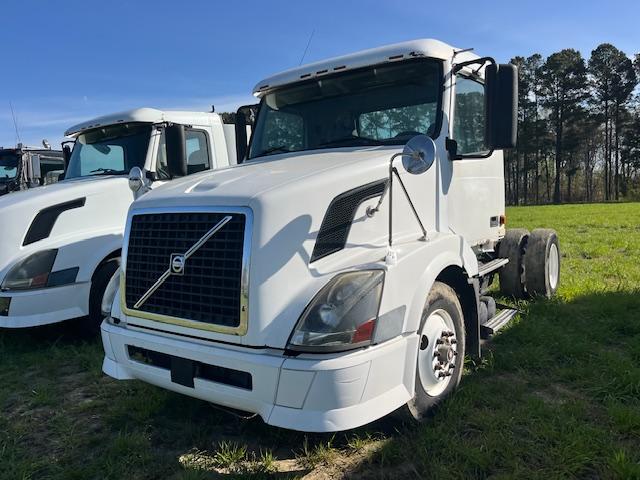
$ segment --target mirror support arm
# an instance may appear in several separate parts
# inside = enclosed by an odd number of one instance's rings
[[[392,170],[400,184],[405,195],[423,234],[423,236],[418,240],[423,241],[428,241],[428,235],[426,230],[421,220],[412,200],[401,178],[397,169],[393,166]],[[391,239],[390,237],[389,242],[391,246]]]
[[[388,246],[391,250],[393,243],[393,179],[394,175],[398,180],[406,197],[423,234],[419,241],[428,241],[428,235],[409,194],[397,170],[393,165],[394,160],[399,157],[406,156],[419,156],[420,154],[416,152],[410,153],[401,152],[393,155],[392,156],[389,163],[389,176],[388,180],[389,202],[388,225]],[[371,209],[367,209],[367,215],[371,217],[378,211],[382,202],[384,196],[384,192],[375,208]]]

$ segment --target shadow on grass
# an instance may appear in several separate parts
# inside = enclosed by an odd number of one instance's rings
[[[0,354],[12,352],[21,353],[19,352],[27,353],[30,351],[38,351],[55,346],[80,345],[86,343],[100,342],[100,334],[98,329],[90,333],[80,328],[78,323],[88,320],[84,317],[59,323],[41,326],[18,329],[12,329],[0,328]]]

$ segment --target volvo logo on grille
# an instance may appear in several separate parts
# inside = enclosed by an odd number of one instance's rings
[[[136,309],[140,308],[167,279],[172,275],[184,275],[185,262],[217,232],[232,219],[232,215],[227,215],[221,220],[183,254],[171,254],[169,267],[147,291],[134,305]]]
[[[186,259],[184,254],[171,254],[170,265],[171,273],[175,275],[183,275],[184,273],[185,263]]]

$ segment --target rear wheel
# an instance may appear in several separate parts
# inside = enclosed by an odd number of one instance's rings
[[[461,305],[455,292],[450,286],[437,281],[429,294],[419,329],[420,340],[417,358],[415,385],[415,397],[405,406],[405,411],[416,420],[420,420],[435,406],[450,394],[460,383],[463,368],[465,351],[465,339],[464,320]]]
[[[504,237],[500,242],[498,252],[500,258],[506,258],[510,261],[503,267],[499,270],[499,278],[500,290],[502,294],[513,297],[517,299],[523,299],[527,295],[525,279],[525,265],[524,258],[529,236],[528,230],[524,229],[508,229]]]
[[[560,253],[559,244],[556,232],[551,229],[537,229],[532,231],[530,235],[524,260],[525,260],[526,288],[528,293],[533,296],[538,295],[550,298],[556,293],[559,285],[560,275]]]

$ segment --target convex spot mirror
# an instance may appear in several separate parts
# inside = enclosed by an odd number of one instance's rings
[[[128,180],[129,188],[133,193],[137,193],[147,187],[146,183],[146,177],[144,172],[141,168],[136,166],[131,169],[129,175]]]
[[[404,148],[402,158],[403,167],[408,173],[416,175],[426,172],[434,163],[436,156],[436,146],[432,138],[425,135],[417,135],[408,141]]]

